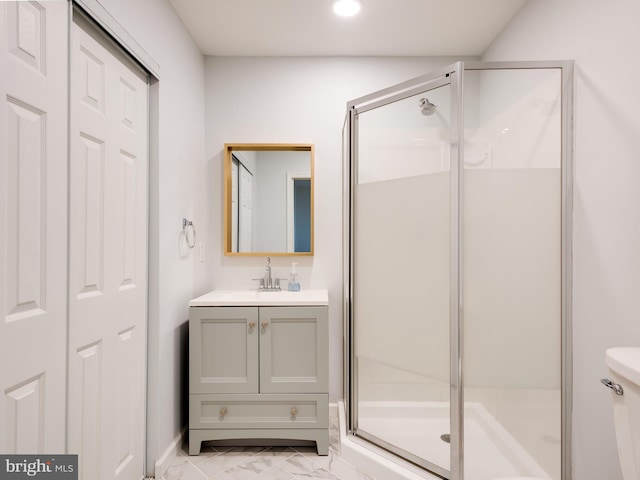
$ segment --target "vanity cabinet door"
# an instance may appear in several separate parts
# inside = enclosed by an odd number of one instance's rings
[[[328,393],[328,307],[260,307],[260,393]]]
[[[258,309],[254,307],[191,307],[190,312],[189,339],[189,351],[190,393],[258,393],[259,382],[258,351],[259,336]]]

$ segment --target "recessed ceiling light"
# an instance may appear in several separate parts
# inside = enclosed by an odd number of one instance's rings
[[[340,16],[348,17],[356,15],[361,9],[361,4],[359,0],[338,0],[333,4],[333,9],[336,14]]]

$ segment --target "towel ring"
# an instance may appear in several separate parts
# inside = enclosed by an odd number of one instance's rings
[[[183,234],[184,234],[187,245],[190,249],[195,247],[196,239],[196,232],[195,227],[192,221],[183,218],[182,226],[183,230]]]

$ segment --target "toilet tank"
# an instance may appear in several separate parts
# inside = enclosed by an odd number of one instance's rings
[[[619,347],[607,349],[605,361],[610,373],[610,379],[623,388],[622,396],[617,394],[611,389],[616,434],[619,458],[624,480],[635,480],[640,479],[640,348],[632,347]]]

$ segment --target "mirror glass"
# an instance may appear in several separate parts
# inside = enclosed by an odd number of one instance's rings
[[[313,144],[225,144],[224,163],[225,255],[313,255]]]

